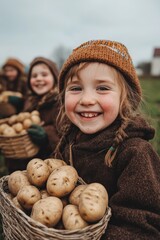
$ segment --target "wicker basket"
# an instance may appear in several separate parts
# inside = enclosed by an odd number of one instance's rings
[[[33,143],[30,139],[27,132],[23,134],[19,134],[14,136],[6,136],[0,135],[0,149],[2,153],[6,158],[17,159],[34,157],[38,152],[39,151],[39,147]],[[6,119],[2,119],[0,120],[0,124],[5,123],[7,123],[8,119],[7,117]]]
[[[29,240],[27,239],[36,240],[92,240],[99,240],[105,231],[111,216],[111,210],[112,209],[108,208],[106,213],[102,219],[98,223],[90,225],[80,230],[60,230],[52,228],[49,228],[40,223],[36,222],[19,209],[15,207],[11,200],[10,201],[8,186],[8,176],[5,176],[0,179],[0,210],[2,217],[2,221],[5,240]]]

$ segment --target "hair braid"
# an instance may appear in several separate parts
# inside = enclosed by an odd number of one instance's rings
[[[126,119],[122,119],[122,121],[121,125],[117,131],[116,134],[115,138],[114,138],[112,146],[110,147],[105,156],[105,160],[106,166],[107,164],[110,168],[112,166],[112,162],[114,159],[116,155],[118,148],[119,144],[126,138],[128,137],[125,131],[125,130],[128,125],[128,120]]]

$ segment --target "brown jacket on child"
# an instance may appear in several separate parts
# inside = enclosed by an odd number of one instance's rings
[[[42,121],[44,130],[46,131],[48,138],[48,142],[45,147],[44,145],[41,149],[38,155],[40,156],[40,158],[44,159],[50,155],[52,153],[56,146],[59,139],[58,132],[56,128],[56,119],[59,109],[58,94],[51,91],[51,92],[44,96],[42,99],[38,96],[29,96],[25,104],[24,111],[26,111],[30,112],[34,110],[38,110],[40,114],[40,117]]]
[[[136,117],[132,123],[130,123],[126,130],[128,137],[120,144],[115,158],[112,163],[112,167],[108,167],[105,163],[105,155],[112,143],[114,138],[116,129],[118,129],[120,125],[120,121],[118,118],[112,125],[98,133],[92,134],[82,134],[76,139],[78,129],[71,130],[72,134],[67,135],[61,144],[60,149],[61,154],[56,156],[63,159],[69,164],[73,162],[73,166],[77,169],[79,175],[86,183],[99,182],[105,186],[109,195],[109,205],[112,211],[112,216],[105,233],[101,239],[106,240],[156,240],[160,239],[160,159],[149,142],[154,136],[154,129],[149,126],[142,118]],[[69,149],[71,147],[72,153],[71,155]],[[70,135],[70,138],[66,137]],[[141,206],[139,210],[138,206]]]

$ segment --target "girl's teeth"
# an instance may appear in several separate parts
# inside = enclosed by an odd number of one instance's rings
[[[87,117],[92,118],[90,117],[95,117],[99,114],[95,113],[82,113],[80,114],[84,117]]]

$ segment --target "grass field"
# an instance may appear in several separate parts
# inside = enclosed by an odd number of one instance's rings
[[[152,119],[152,123],[153,125],[156,129],[156,133],[155,137],[152,141],[152,143],[154,147],[160,156],[160,78],[158,79],[151,79],[147,78],[149,79],[141,79],[141,84],[144,97],[144,103],[142,106],[144,112],[147,116],[148,117]],[[4,159],[0,154],[0,177],[1,177],[7,173],[7,170],[4,165]],[[0,240],[3,240],[1,224],[0,225]]]
[[[149,119],[151,119],[152,125],[155,127],[156,131],[155,137],[152,141],[152,143],[154,147],[160,156],[160,78],[158,79],[145,79],[141,80],[141,84],[143,92],[144,99],[144,103],[142,106],[143,109]]]

